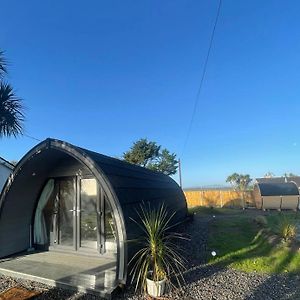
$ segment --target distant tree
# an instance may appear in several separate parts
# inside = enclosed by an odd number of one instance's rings
[[[238,173],[234,173],[230,175],[229,175],[226,180],[227,183],[228,181],[231,185],[231,186],[235,188],[236,187],[239,176],[239,174]]]
[[[233,173],[233,174],[228,176],[226,180],[226,182],[230,182],[234,189],[240,191],[241,193],[241,205],[243,208],[244,210],[245,206],[245,191],[251,187],[249,186],[252,180],[248,174],[243,174]]]
[[[159,156],[159,152],[161,147],[154,142],[149,141],[146,139],[141,139],[137,141],[136,141],[130,149],[130,150],[126,152],[123,154],[123,158],[128,162],[145,167],[149,166],[149,162],[150,163]]]
[[[248,174],[244,175],[240,174],[240,177],[238,182],[239,184],[239,190],[244,191],[248,188],[250,183],[251,183],[252,180]]]
[[[24,115],[24,108],[21,99],[16,96],[12,87],[7,83],[3,81],[4,77],[7,73],[6,62],[4,58],[4,53],[0,49],[0,111],[0,138],[21,135],[23,134],[23,123],[25,118]]]
[[[245,191],[249,186],[252,180],[248,174],[243,174],[233,173],[227,177],[226,182],[228,182],[232,185],[234,189],[242,191]]]
[[[263,176],[266,178],[270,178],[275,177],[275,174],[269,171]]]
[[[155,170],[156,171],[161,172],[167,175],[171,175],[176,174],[178,166],[178,161],[176,158],[176,154],[174,153],[170,153],[168,149],[163,149],[159,154],[155,162],[153,163],[149,163],[149,169]]]
[[[176,154],[170,152],[166,149],[161,149],[161,146],[156,143],[157,142],[149,141],[146,139],[141,139],[135,142],[134,142],[132,147],[128,151],[123,154],[123,159],[130,163],[134,164],[151,169],[156,171],[161,172],[167,175],[171,175],[176,174],[178,166],[178,161],[176,158]]]
[[[290,172],[291,173],[284,173],[284,175],[282,176],[287,177],[294,177],[299,176],[295,174]]]

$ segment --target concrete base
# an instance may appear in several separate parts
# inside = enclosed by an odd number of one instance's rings
[[[0,274],[40,282],[48,285],[80,291],[87,292],[110,299],[112,293],[116,287],[116,281],[111,279],[113,273],[116,273],[116,260],[110,257],[102,257],[84,256],[66,253],[50,251],[45,252],[31,253],[26,253],[16,256],[0,260]],[[109,280],[107,280],[106,276],[109,276]],[[110,286],[106,286],[109,281]]]

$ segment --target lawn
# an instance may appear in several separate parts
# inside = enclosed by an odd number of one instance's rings
[[[242,210],[238,209],[226,208],[214,208],[199,206],[195,207],[189,208],[189,212],[192,214],[195,213],[199,214],[203,216],[211,216],[216,215],[214,216],[221,215],[227,215],[240,214]]]
[[[270,237],[274,237],[277,229],[277,225],[281,217],[278,212],[267,213],[266,217],[268,224],[266,229],[258,225],[255,221],[256,214],[252,211],[233,210],[231,215],[230,210],[198,208],[198,210],[194,209],[193,212],[201,214],[204,216],[214,215],[216,217],[211,220],[209,233],[208,246],[209,253],[214,251],[218,254],[214,257],[209,254],[209,263],[221,265],[248,272],[275,273],[300,273],[300,252],[289,246],[289,244],[281,242],[279,239],[271,242]],[[284,214],[291,219],[299,218],[294,212],[289,212]]]

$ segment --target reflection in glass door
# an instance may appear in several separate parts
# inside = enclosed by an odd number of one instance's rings
[[[103,238],[105,242],[105,252],[110,253],[117,253],[117,240],[116,229],[113,217],[112,211],[106,198],[105,196],[104,209],[105,213],[104,215],[105,221],[105,225],[104,236]]]
[[[80,239],[79,237],[80,244],[79,246],[84,249],[92,249],[97,250],[97,246],[99,238],[98,229],[99,227],[97,219],[98,203],[98,189],[97,182],[95,178],[89,178],[85,179],[81,179],[80,182],[80,209],[79,207],[80,215],[79,221],[80,225]]]
[[[58,197],[56,197],[56,205],[58,209],[57,214],[58,219],[57,220],[57,232],[58,238],[54,239],[56,243],[62,246],[74,247],[74,223],[76,191],[75,188],[75,178],[65,178],[58,181]]]

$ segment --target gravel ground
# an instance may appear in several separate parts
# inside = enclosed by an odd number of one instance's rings
[[[248,300],[252,299],[271,300],[275,299],[292,300],[300,299],[300,275],[291,277],[282,275],[264,275],[253,273],[250,274],[229,269],[222,269],[212,266],[205,265],[205,257],[207,252],[205,248],[208,231],[209,218],[205,218],[195,215],[193,222],[184,225],[184,229],[192,238],[190,242],[186,242],[185,249],[185,256],[189,261],[187,265],[187,271],[185,274],[186,283],[185,287],[170,294],[166,295],[166,299],[183,300],[199,300],[203,299],[220,300],[230,299],[237,300]],[[34,298],[43,300],[50,299],[65,299],[71,300],[80,299],[93,300],[100,299],[94,296],[50,287],[45,285],[24,280],[14,279],[8,277],[0,276],[0,291],[3,291],[12,286],[21,286],[33,290],[37,290],[42,292],[42,294]],[[139,300],[146,299],[142,296],[134,295],[132,288],[122,293],[117,294],[113,299],[120,300]]]

